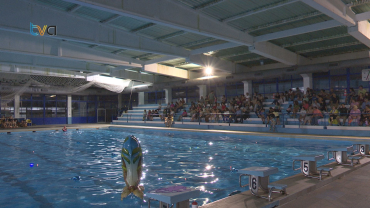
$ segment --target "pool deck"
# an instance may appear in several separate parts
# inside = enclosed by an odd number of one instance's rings
[[[69,125],[61,124],[59,125],[41,125],[25,127],[21,128],[7,129],[0,129],[0,133],[12,132],[16,132],[35,131],[56,130],[62,130],[62,129],[65,125],[67,129],[74,130],[79,129],[98,128],[108,128],[113,125],[107,124],[71,124]]]
[[[370,140],[370,137],[345,136],[338,136],[316,135],[305,134],[283,133],[262,132],[242,131],[225,130],[199,129],[174,128],[162,127],[147,126],[133,125],[124,125],[102,124],[73,124],[67,125],[62,124],[58,125],[45,125],[31,126],[23,128],[9,129],[0,129],[0,133],[13,132],[33,131],[54,130],[61,130],[65,125],[69,129],[75,129],[104,128],[111,128],[109,127],[118,128],[132,128],[160,130],[194,132],[213,133],[232,134],[241,135],[264,136],[278,137],[293,138],[314,139],[333,140],[350,140],[363,141]]]
[[[287,191],[288,195],[282,195],[277,193],[273,194],[273,201],[269,203],[266,199],[257,198],[247,191],[201,206],[201,208],[247,208],[272,207],[277,206],[286,208],[307,207],[366,207],[370,198],[370,192],[367,190],[370,185],[370,158],[365,157],[360,160],[360,164],[353,167],[349,166],[343,166],[332,163],[325,166],[333,168],[331,172],[332,176],[324,177],[322,181],[315,179],[305,177],[298,170],[296,175],[280,180],[274,183],[284,184],[288,185]],[[104,129],[111,127],[115,128],[146,129],[174,131],[185,131],[209,133],[246,135],[281,137],[314,139],[337,140],[369,140],[370,137],[355,137],[345,136],[341,137],[335,136],[324,136],[296,134],[250,132],[244,131],[211,130],[193,129],[156,127],[142,126],[122,125],[100,124],[73,124],[73,125],[47,125],[13,129],[0,129],[0,133],[30,131],[56,130],[60,130],[65,126],[70,130],[95,128]],[[239,189],[239,182],[235,180],[235,189]]]

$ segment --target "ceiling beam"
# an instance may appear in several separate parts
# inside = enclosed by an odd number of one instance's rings
[[[152,23],[164,25],[181,30],[211,37],[241,44],[242,45],[253,45],[253,37],[228,25],[224,24],[213,18],[200,13],[193,9],[180,4],[172,0],[153,0],[149,1],[145,0],[126,0],[123,7],[121,1],[82,0],[63,0],[65,1],[96,9],[105,11],[133,18]]]
[[[216,40],[213,38],[207,38],[203,39],[196,41],[191,42],[179,45],[179,47],[183,47],[186,48],[191,47],[197,45],[199,45],[210,42]]]
[[[321,51],[325,50],[338,48],[350,46],[363,44],[361,42],[357,41],[354,42],[350,42],[338,44],[329,46],[314,48],[305,50],[297,51],[298,54],[302,54],[312,52]]]
[[[72,13],[73,13],[82,7],[81,5],[75,4],[75,5],[68,9],[67,12]]]
[[[329,40],[341,38],[346,37],[352,36],[347,33],[342,33],[344,34],[339,34],[330,36],[326,36],[309,40],[302,41],[291,43],[285,44],[280,47],[282,47],[286,48],[289,47],[293,47],[295,46],[308,44],[317,42]]]
[[[78,46],[64,41],[48,38],[39,37],[33,36],[29,34],[24,34],[13,32],[2,32],[0,35],[0,51],[18,54],[25,54],[37,56],[48,57],[52,57],[60,59],[73,60],[85,61],[89,62],[110,64],[117,65],[136,67],[140,67],[144,62],[137,60],[99,51],[86,47]]]
[[[261,55],[261,56],[275,60],[284,64],[291,65],[297,65],[302,61],[307,59],[293,52],[284,49],[283,51],[281,47],[280,47],[269,42],[260,42],[254,44],[256,45],[249,47],[249,51]]]
[[[330,21],[326,21],[310,25],[300,27],[286,30],[273,33],[271,33],[255,37],[255,42],[263,42],[277,39],[289,37],[293,36],[317,31],[331,28],[335,27],[342,26],[342,24],[335,20],[328,20]]]
[[[171,56],[165,56],[160,58],[159,58],[146,61],[145,60],[145,65],[156,63],[164,62],[170,60],[178,58],[179,57]]]
[[[193,8],[193,9],[198,10],[203,10],[210,7],[217,5],[227,0],[212,0],[207,2],[194,7]]]
[[[300,0],[284,0],[282,1],[271,4],[266,5],[261,7],[246,11],[236,15],[222,19],[221,21],[224,22],[230,22],[235,20],[253,15],[260,13],[265,12],[269,10],[274,9],[291,4],[296,2]]]
[[[367,19],[363,21],[359,21],[356,26],[350,27],[348,29],[348,33],[358,40],[359,41],[369,47],[370,47],[370,24]]]
[[[86,74],[85,74],[78,72],[60,69],[49,68],[45,68],[37,66],[15,65],[11,65],[4,63],[0,62],[0,72],[3,73],[11,73],[22,74],[35,75],[50,76],[63,77],[76,78],[80,78],[84,79],[86,78]]]
[[[65,0],[65,1],[105,11],[157,24],[164,25],[181,30],[203,35],[214,38],[242,45],[251,46],[255,42],[253,37],[247,33],[238,30],[211,17],[205,15],[195,10],[170,0],[153,0],[149,1],[145,0],[126,0],[123,7],[120,1],[85,0]],[[273,57],[271,53],[269,57],[277,61],[281,59],[281,57]],[[280,48],[281,51],[286,49]],[[264,51],[260,53],[268,53]]]
[[[370,19],[370,11],[362,13],[359,14],[356,14],[356,20],[358,21],[362,21]]]
[[[33,24],[57,25],[58,33],[56,36],[50,36],[46,34],[41,38],[48,39],[59,39],[84,43],[94,45],[105,46],[118,49],[126,49],[146,52],[147,53],[154,53],[164,55],[169,55],[182,57],[186,57],[191,53],[184,49],[166,44],[125,31],[103,24],[93,21],[65,12],[50,8],[46,10],[44,6],[27,1],[18,0],[14,0],[5,4],[0,7],[0,14],[9,17],[0,19],[0,30],[9,30],[30,35],[29,30],[30,32],[29,24],[25,24],[25,19],[31,19]],[[13,11],[18,11],[16,15]]]
[[[232,48],[240,46],[240,44],[233,43],[231,42],[226,42],[228,43],[224,43],[216,45],[205,47],[197,49],[191,51],[191,55],[193,55],[205,53],[213,51],[224,50],[222,49]]]
[[[7,64],[23,66],[37,67],[41,67],[47,69],[57,69],[75,71],[93,72],[104,73],[110,73],[113,68],[92,63],[84,62],[85,61],[69,60],[58,59],[51,57],[40,57],[31,55],[19,54],[15,57],[13,53],[0,52],[0,62],[3,64]]]
[[[104,20],[101,20],[100,23],[107,24],[121,17],[120,15],[116,14],[114,15],[113,15],[110,17]]]
[[[161,41],[171,38],[179,36],[188,33],[185,31],[179,30],[181,31],[177,31],[163,36],[161,36],[157,38],[156,39],[156,40]]]
[[[137,28],[132,29],[131,32],[136,33],[140,32],[141,31],[149,28],[155,26],[155,24],[153,23],[150,23],[146,24]]]
[[[244,55],[250,54],[253,52],[249,51],[244,51],[242,52],[230,54],[219,56],[218,57],[223,59],[226,58],[234,57]]]
[[[355,14],[351,11],[348,10],[346,5],[340,0],[301,0],[301,1],[315,9],[330,17],[346,26],[355,26],[356,24],[356,19]]]
[[[244,30],[247,31],[249,33],[269,28],[274,27],[281,25],[287,24],[289,23],[298,21],[318,16],[323,15],[322,13],[315,11],[317,12],[313,12],[305,14],[298,16],[293,17],[286,19],[284,19],[258,26],[248,29]]]

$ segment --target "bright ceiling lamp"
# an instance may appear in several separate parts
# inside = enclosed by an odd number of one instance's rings
[[[205,73],[208,77],[209,76],[213,73],[213,68],[209,66],[208,65],[205,69]]]

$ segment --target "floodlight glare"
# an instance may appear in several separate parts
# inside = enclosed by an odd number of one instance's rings
[[[209,67],[209,66],[205,68],[205,74],[207,75],[211,75],[213,71],[212,67]]]

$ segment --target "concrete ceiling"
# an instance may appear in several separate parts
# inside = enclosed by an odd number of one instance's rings
[[[38,67],[37,74],[46,69],[64,70],[65,75],[69,71],[108,75],[128,79],[157,84],[170,83],[183,80],[191,80],[204,76],[203,69],[208,66],[214,67],[214,75],[221,77],[236,75],[240,78],[247,74],[268,70],[297,69],[316,65],[343,61],[369,59],[370,35],[369,27],[370,7],[366,1],[316,0],[273,0],[263,1],[241,0],[132,0],[121,1],[115,0],[106,1],[101,0],[9,0],[1,2],[0,13],[0,65]],[[57,26],[57,36],[47,34],[35,36],[30,34],[30,23],[41,26]],[[152,64],[165,65],[157,68]],[[245,76],[245,80],[254,78]]]

